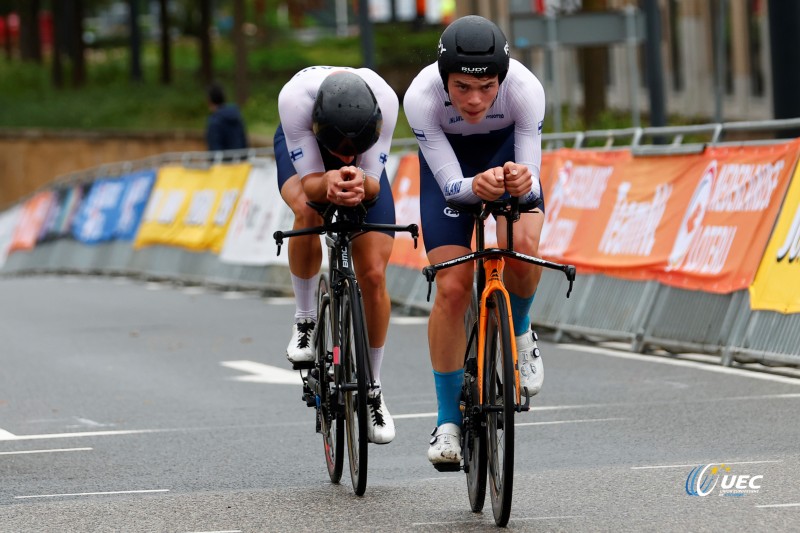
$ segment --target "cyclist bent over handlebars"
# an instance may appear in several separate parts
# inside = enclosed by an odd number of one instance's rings
[[[438,263],[469,253],[473,224],[471,215],[456,213],[445,204],[449,200],[465,203],[494,200],[504,195],[520,197],[522,202],[537,205],[539,212],[522,214],[514,229],[514,249],[536,257],[543,220],[544,205],[539,177],[541,158],[541,130],[545,107],[544,90],[538,79],[520,63],[509,58],[509,46],[501,30],[493,22],[478,16],[465,16],[451,23],[443,32],[438,47],[438,61],[422,70],[413,81],[404,98],[406,116],[420,147],[420,208],[424,242],[430,264]],[[466,341],[462,322],[452,318],[464,316],[470,303],[473,283],[473,264],[468,263],[437,272],[437,292],[429,320],[428,337],[439,413],[427,457],[433,463],[457,463],[461,461],[460,430],[462,416],[459,408]],[[532,396],[540,391],[543,380],[542,362],[528,315],[541,274],[541,268],[510,259],[505,270],[504,282],[510,294],[514,329],[516,333],[521,384]],[[505,218],[497,223],[497,244],[505,247]]]
[[[274,139],[280,194],[294,213],[294,230],[322,225],[322,218],[305,202],[328,202],[343,206],[356,206],[366,199],[378,198],[365,217],[368,223],[395,224],[395,214],[392,192],[384,169],[397,119],[399,104],[396,94],[378,74],[366,68],[315,66],[299,71],[281,90],[278,101],[280,120]],[[354,268],[363,294],[370,348],[370,360],[376,388],[370,391],[368,436],[371,442],[382,444],[390,442],[395,436],[394,423],[386,407],[380,386],[380,372],[391,309],[391,305],[385,282],[385,273],[393,244],[393,233],[369,232],[353,241]],[[296,304],[295,321],[286,357],[297,367],[314,362],[313,335],[317,320],[315,293],[318,285],[322,254],[319,235],[291,238],[288,244],[289,265]]]

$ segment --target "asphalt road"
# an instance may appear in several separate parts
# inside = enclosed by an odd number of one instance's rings
[[[299,377],[290,371],[284,355],[292,310],[290,301],[240,293],[231,294],[124,280],[80,278],[0,278],[0,531],[260,532],[265,531],[479,531],[495,529],[488,502],[484,514],[470,513],[463,474],[439,474],[427,462],[425,451],[435,420],[435,399],[427,352],[425,319],[394,316],[383,369],[384,390],[399,433],[393,444],[370,447],[368,488],[364,497],[354,496],[346,467],[341,486],[329,483],[323,462],[321,438],[314,433],[313,412],[300,401]],[[543,340],[546,382],[532,412],[518,415],[515,487],[510,530],[528,531],[797,531],[800,527],[800,379],[654,355],[642,356],[598,346],[549,343]],[[708,496],[687,495],[687,478],[694,467],[724,463]],[[722,484],[738,482],[748,490],[725,492]]]

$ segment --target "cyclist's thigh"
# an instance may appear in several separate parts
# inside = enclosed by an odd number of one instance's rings
[[[543,213],[535,212],[525,213],[520,215],[520,220],[514,223],[513,230],[514,250],[527,255],[538,255],[538,249],[541,233],[545,218]],[[501,217],[497,224],[497,242],[500,247],[507,247],[506,219]]]
[[[382,232],[370,232],[360,236],[353,241],[352,249],[355,262],[356,271],[358,272],[361,266],[370,265],[379,266],[384,272],[389,261],[393,246],[393,238]]]
[[[474,220],[471,215],[457,212],[447,206],[444,196],[427,163],[420,151],[420,208],[423,242],[428,253],[437,248],[451,245],[469,248],[471,243]]]
[[[277,167],[277,180],[279,191],[282,192],[285,185],[290,179],[297,174],[289,153],[282,125],[279,124],[274,136],[274,155]],[[296,183],[299,185],[299,178]]]
[[[386,224],[395,224],[396,220],[395,215],[395,209],[392,191],[385,169],[384,169],[381,175],[380,182],[380,189],[377,201],[369,210],[365,221],[369,223]],[[387,231],[380,233],[394,238],[394,232]],[[363,238],[359,237],[354,243],[354,245]],[[372,232],[366,236],[379,233],[377,232]]]

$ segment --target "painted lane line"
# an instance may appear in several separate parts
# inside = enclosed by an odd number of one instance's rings
[[[224,361],[219,363],[222,366],[247,373],[248,375],[229,378],[237,381],[278,384],[284,384],[293,385],[302,384],[302,380],[298,371],[294,371],[247,360],[239,360],[235,361]]]
[[[16,451],[0,452],[0,455],[33,454],[48,453],[61,452],[84,451],[90,451],[94,449],[90,447],[84,447],[82,448],[75,448],[53,449],[34,450]]]
[[[15,438],[17,437],[13,434],[7,431],[0,428],[0,440],[10,440]]]
[[[166,430],[148,429],[145,430],[123,430],[105,431],[83,432],[64,433],[54,434],[26,435],[16,435],[6,436],[0,435],[0,441],[42,440],[43,439],[70,438],[89,437],[104,436],[141,434],[162,432]]]
[[[119,491],[94,492],[78,493],[53,494],[41,495],[35,495],[15,496],[15,499],[51,498],[62,497],[88,496],[99,495],[139,494],[148,493],[160,493],[169,492],[169,489],[152,489],[150,490],[141,490]]]
[[[271,305],[294,305],[295,301],[294,297],[267,297],[269,298],[264,298],[264,303]]]
[[[691,464],[669,465],[640,466],[631,467],[632,470],[657,469],[682,468],[695,467],[699,464],[723,464],[716,462],[711,463],[697,463]],[[746,461],[734,462],[724,461],[724,465],[756,464],[771,463],[781,463],[783,460],[759,460],[757,461]]]
[[[518,521],[552,520],[575,519],[583,518],[583,515],[563,515],[559,516],[526,517],[514,517],[510,519],[511,523]],[[412,523],[412,527],[417,527],[443,525],[477,524],[481,523],[474,520],[462,520],[458,521],[425,522],[416,522]]]
[[[223,530],[219,531],[208,531],[188,532],[191,533],[242,533],[242,530]]]
[[[800,386],[800,379],[777,375],[768,374],[745,369],[741,369],[708,364],[691,361],[671,359],[661,356],[626,353],[604,348],[571,344],[558,344],[557,346],[565,349],[600,354],[634,361],[657,363],[703,370],[713,372],[741,377],[746,377]]]
[[[754,506],[757,508],[773,508],[794,507],[800,507],[800,503],[786,503],[784,504],[772,504],[758,505]]]
[[[537,422],[515,423],[515,427],[528,426],[550,425],[563,424],[577,423],[596,422],[617,421],[628,420],[628,418],[603,418],[601,419],[586,419],[570,420],[548,421]]]
[[[529,411],[534,412],[580,409],[595,409],[625,407],[636,407],[660,405],[678,405],[688,402],[678,401],[664,401],[662,402],[617,402],[597,404],[580,404],[548,406],[531,407]],[[700,403],[705,403],[739,401],[769,400],[780,399],[796,399],[800,398],[800,393],[784,393],[779,394],[751,396],[731,397],[700,399],[692,399],[690,403],[694,405]],[[439,415],[435,412],[427,412],[423,413],[412,413],[396,415],[392,415],[394,419],[430,418]]]
[[[426,413],[415,413],[395,415],[392,416],[393,419],[405,419],[420,418],[424,418],[437,417],[439,413],[435,412],[428,412]]]
[[[394,325],[422,325],[428,323],[428,317],[416,317],[394,316],[390,318],[390,323]]]

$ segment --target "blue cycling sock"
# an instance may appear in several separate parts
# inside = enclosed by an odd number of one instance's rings
[[[437,398],[438,408],[437,427],[445,423],[453,423],[461,426],[462,420],[462,414],[460,408],[461,391],[463,382],[464,370],[460,369],[452,372],[441,372],[433,371]]]
[[[521,335],[530,329],[530,321],[529,312],[534,299],[535,294],[529,297],[525,298],[516,295],[516,294],[509,292],[511,306],[511,310],[515,336]]]

